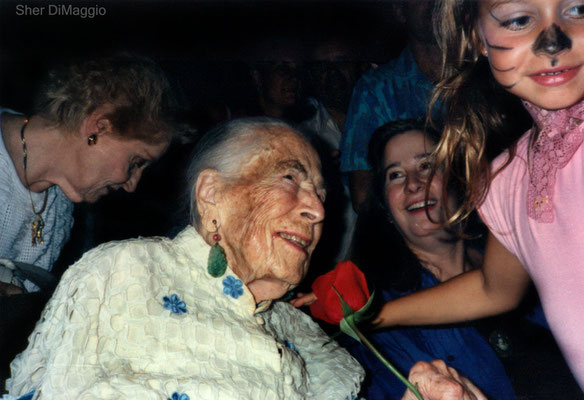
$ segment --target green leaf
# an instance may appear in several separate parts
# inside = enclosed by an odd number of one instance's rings
[[[333,291],[334,290],[340,299],[342,308],[343,316],[346,317],[353,314],[355,312],[344,300],[342,296],[332,284]]]
[[[355,331],[355,325],[353,321],[353,314],[342,319],[340,323],[340,328],[342,332],[350,336],[356,340],[360,342],[362,342]]]
[[[371,306],[374,296],[374,292],[373,292],[365,305],[359,311],[354,311],[344,300],[342,296],[333,285],[332,287],[339,297],[344,317],[340,322],[340,328],[342,332],[361,342],[361,340],[355,331],[358,324],[371,318],[374,314],[367,314],[367,312]]]
[[[368,310],[370,309],[375,293],[376,292],[373,292],[365,305],[359,310],[354,313],[354,321],[356,325],[360,324],[361,322],[366,321],[372,318],[374,316],[373,312],[368,314]]]

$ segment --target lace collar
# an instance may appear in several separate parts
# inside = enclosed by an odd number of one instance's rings
[[[557,169],[565,167],[581,144],[584,138],[584,100],[568,108],[559,110],[548,110],[540,108],[524,100],[524,105],[534,119],[536,126],[529,132],[531,136],[537,128],[539,132],[537,140],[528,149],[529,176],[528,203],[528,216],[538,222],[549,223],[554,222],[553,196]]]

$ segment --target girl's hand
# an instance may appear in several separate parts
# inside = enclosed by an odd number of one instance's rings
[[[409,381],[416,385],[420,393],[425,400],[487,400],[480,390],[466,378],[462,376],[453,368],[449,367],[441,360],[435,360],[430,363],[421,361],[415,364],[410,371],[409,377]],[[416,396],[408,389],[401,400],[416,400]]]
[[[388,318],[390,314],[390,307],[388,304],[389,302],[384,304],[377,316],[370,322],[371,327],[375,329],[386,327],[392,325],[388,322]]]
[[[309,293],[299,293],[297,294],[297,298],[290,301],[290,304],[294,306],[295,307],[299,307],[312,304],[313,303],[317,300],[317,298],[313,291]]]

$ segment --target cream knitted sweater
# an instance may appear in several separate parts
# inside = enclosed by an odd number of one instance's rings
[[[357,394],[364,373],[359,364],[343,349],[329,339],[309,317],[286,303],[263,303],[257,307],[251,293],[230,269],[221,278],[213,278],[206,271],[206,262],[210,247],[192,227],[188,227],[173,240],[162,238],[138,239],[105,244],[87,253],[66,272],[30,338],[28,348],[11,363],[12,377],[6,382],[11,395],[22,395],[34,390],[38,399],[206,399],[351,399]]]

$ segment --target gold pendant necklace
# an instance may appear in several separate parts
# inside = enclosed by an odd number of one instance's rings
[[[36,217],[34,219],[32,223],[32,246],[34,247],[38,244],[44,244],[43,229],[45,225],[42,214],[46,208],[48,199],[48,188],[45,192],[44,200],[41,209],[37,212],[35,208],[31,193],[29,189],[29,185],[27,175],[27,147],[24,132],[29,120],[25,119],[24,123],[21,129],[20,135],[22,144],[23,156],[23,165],[25,181],[31,202],[32,210]]]

